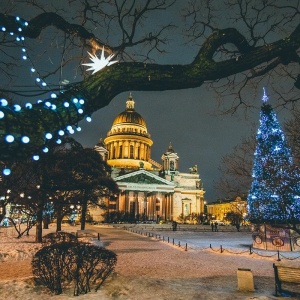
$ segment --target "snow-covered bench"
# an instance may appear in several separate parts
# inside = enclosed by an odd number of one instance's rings
[[[286,266],[279,264],[278,265],[274,264],[273,265],[275,276],[275,294],[276,296],[281,295],[284,293],[288,293],[292,295],[295,294],[300,295],[300,266]],[[282,286],[284,283],[284,289]]]

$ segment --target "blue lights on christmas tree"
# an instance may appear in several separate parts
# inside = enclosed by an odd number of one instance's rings
[[[264,88],[263,103],[260,114],[260,124],[257,132],[256,141],[257,145],[255,150],[252,176],[253,180],[248,196],[248,217],[251,222],[256,223],[283,224],[296,224],[300,223],[300,202],[299,173],[293,165],[292,153],[288,145],[283,131],[278,121],[277,116],[272,107],[267,102],[268,98]]]

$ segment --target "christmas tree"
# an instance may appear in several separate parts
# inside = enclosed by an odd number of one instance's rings
[[[292,154],[291,150],[288,146],[282,129],[278,121],[276,114],[272,109],[271,105],[267,104],[268,98],[264,88],[263,103],[260,114],[260,124],[257,132],[256,141],[257,145],[255,150],[252,176],[253,180],[248,196],[248,217],[251,222],[256,223],[283,224],[289,224],[293,227],[300,222],[300,204],[299,174],[293,164]]]

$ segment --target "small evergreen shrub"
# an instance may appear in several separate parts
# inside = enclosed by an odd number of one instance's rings
[[[60,231],[58,232],[53,232],[43,236],[42,241],[43,246],[48,246],[56,243],[63,242],[77,242],[78,240],[76,236],[74,234],[66,232]]]
[[[71,284],[74,286],[74,295],[76,296],[90,292],[93,289],[98,290],[105,280],[111,273],[114,269],[117,261],[117,257],[115,253],[102,247],[90,244],[75,242],[60,242],[41,248],[35,255],[32,260],[32,270],[36,281],[48,287],[54,294],[61,294],[65,288]]]

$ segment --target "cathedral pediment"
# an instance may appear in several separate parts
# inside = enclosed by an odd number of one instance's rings
[[[134,172],[124,175],[115,178],[115,181],[118,182],[137,183],[150,184],[172,185],[173,187],[173,183],[147,171],[143,170],[139,170],[139,171]]]
[[[127,174],[114,178],[120,189],[126,187],[126,189],[141,190],[148,190],[169,192],[173,191],[175,186],[174,183],[162,178],[143,169]]]

